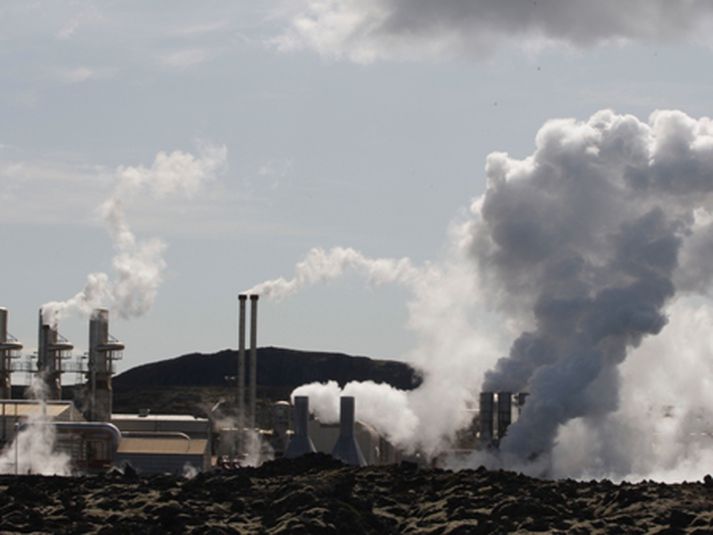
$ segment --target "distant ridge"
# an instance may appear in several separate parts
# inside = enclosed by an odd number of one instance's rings
[[[421,380],[418,374],[407,364],[395,361],[371,359],[367,357],[325,352],[302,351],[275,347],[258,347],[257,383],[260,390],[286,392],[306,383],[333,380],[342,385],[353,380],[363,381],[368,380],[389,384],[399,389],[410,390],[418,386]],[[231,384],[225,377],[237,375],[237,350],[223,350],[212,354],[193,353],[174,358],[137,366],[118,375],[113,380],[113,388],[119,392],[145,387],[210,386],[226,386]],[[246,366],[249,371],[249,358],[246,358]]]

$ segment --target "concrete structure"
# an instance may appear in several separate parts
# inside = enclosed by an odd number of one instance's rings
[[[491,444],[494,437],[494,394],[491,392],[480,392],[479,421],[479,434],[481,442],[487,445]]]
[[[293,458],[307,454],[316,452],[315,447],[309,436],[309,429],[308,425],[309,417],[309,399],[305,396],[295,396],[293,417],[294,427],[294,433],[283,456]]]
[[[347,396],[340,397],[340,429],[338,438],[332,451],[332,456],[348,464],[358,466],[366,466],[366,461],[355,437],[355,397]]]
[[[368,465],[381,465],[396,464],[402,461],[401,453],[374,429],[363,422],[357,421],[354,428],[354,435],[365,460]],[[339,436],[340,430],[340,424],[325,424],[316,419],[311,419],[308,423],[308,433],[318,453],[331,454]]]
[[[89,405],[87,417],[90,421],[100,421],[107,422],[111,419],[113,395],[111,381],[113,370],[113,361],[121,358],[121,351],[125,348],[122,343],[110,336],[109,331],[109,312],[105,309],[95,309],[89,321],[89,358],[87,374],[89,395]]]
[[[148,436],[138,437],[124,436],[121,440],[114,458],[115,464],[121,466],[128,464],[138,472],[147,474],[166,473],[177,475],[183,475],[188,471],[207,471],[210,467],[210,440],[193,438],[179,434],[152,437]]]
[[[13,369],[13,365],[12,360],[19,357],[19,352],[23,347],[8,331],[8,312],[6,308],[0,308],[0,399],[8,399],[12,397],[12,387],[11,376]]]
[[[46,398],[52,400],[57,400],[61,399],[61,387],[62,361],[71,357],[71,352],[73,349],[73,345],[60,335],[56,325],[51,325],[44,320],[42,309],[39,310],[39,324],[37,358],[37,362],[38,372],[41,378],[46,385],[47,389]]]
[[[502,440],[505,436],[508,428],[512,422],[512,392],[499,392],[497,396],[498,400],[497,401],[497,434],[498,440]]]
[[[521,416],[525,406],[527,398],[530,394],[526,392],[522,392],[517,394],[516,399],[517,404],[518,420],[520,416]]]
[[[250,348],[250,386],[249,390],[250,400],[249,414],[250,414],[248,425],[252,429],[256,428],[256,423],[257,373],[257,310],[259,295],[250,295],[251,309],[251,325]]]
[[[245,340],[245,320],[247,295],[239,294],[239,316],[238,339],[238,360],[237,383],[237,399],[238,427],[243,428],[245,421]]]

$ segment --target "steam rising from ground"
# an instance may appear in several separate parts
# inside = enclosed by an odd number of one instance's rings
[[[394,394],[388,386],[364,384],[357,397],[358,416],[398,441],[412,443],[432,454],[446,449],[455,431],[469,422],[462,408],[482,386],[488,390],[529,391],[530,397],[520,420],[513,424],[501,446],[500,458],[474,460],[548,474],[680,478],[684,473],[702,475],[712,441],[713,421],[708,393],[700,379],[709,375],[707,321],[713,317],[707,295],[712,276],[713,236],[711,196],[713,189],[713,123],[707,118],[696,120],[676,111],[657,111],[647,121],[602,110],[586,121],[558,120],[547,122],[537,134],[534,153],[520,160],[498,152],[486,159],[487,189],[472,205],[470,218],[452,227],[447,258],[424,268],[410,266],[407,277],[400,276],[394,260],[380,260],[378,265],[389,266],[381,280],[403,283],[412,291],[409,325],[419,338],[416,348],[404,357],[425,375],[423,384],[416,392]],[[343,272],[342,253],[319,253],[320,262],[301,262],[294,280],[261,284],[257,289],[296,288]],[[337,385],[307,385],[298,392],[311,394],[313,408],[324,417],[335,416]],[[356,269],[376,263],[353,251]],[[397,431],[388,431],[403,413],[410,423]],[[679,365],[684,354],[687,366]]]
[[[47,398],[46,383],[39,377],[34,375],[29,390],[32,398],[38,400],[37,411],[30,414],[25,423],[25,427],[16,435],[15,439],[0,454],[0,473],[11,474],[27,474],[56,475],[67,476],[71,474],[70,459],[69,455],[55,451],[56,439],[56,428],[51,423],[52,418],[47,416],[45,403]]]
[[[165,244],[158,239],[138,240],[126,221],[124,204],[141,195],[148,195],[152,198],[160,200],[176,194],[191,197],[208,181],[212,179],[225,165],[227,151],[224,146],[203,145],[198,156],[181,151],[159,152],[151,166],[119,167],[116,172],[116,182],[113,194],[98,208],[114,244],[115,254],[112,263],[114,271],[113,279],[107,273],[91,273],[84,288],[74,296],[64,301],[46,303],[42,308],[45,323],[55,324],[62,315],[71,312],[90,313],[92,309],[101,306],[109,306],[123,318],[137,317],[149,310],[153,304],[166,266],[163,256]]]

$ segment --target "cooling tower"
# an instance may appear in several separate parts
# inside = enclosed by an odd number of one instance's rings
[[[497,431],[498,439],[501,440],[506,434],[508,428],[512,421],[512,394],[509,392],[498,392],[498,408],[497,412],[498,416],[497,425]]]
[[[308,433],[309,402],[309,398],[305,396],[295,396],[293,417],[294,421],[294,433],[285,452],[284,456],[288,458],[295,458],[307,454],[317,452],[311,440]]]
[[[488,444],[492,442],[494,435],[494,394],[491,392],[481,392],[480,397],[479,413],[480,431],[480,438],[483,443]]]
[[[89,324],[89,352],[88,375],[90,394],[89,420],[107,422],[111,420],[113,394],[111,380],[113,372],[112,362],[118,357],[118,353],[124,349],[124,345],[110,336],[109,331],[109,311],[105,309],[95,309],[91,316]]]
[[[43,316],[42,309],[39,310],[39,324],[37,357],[38,373],[46,385],[47,389],[46,396],[48,400],[56,400],[61,399],[61,388],[62,360],[69,357],[74,346],[58,333],[56,325],[52,325],[45,323]]]
[[[366,462],[357,442],[354,434],[355,420],[355,398],[350,396],[344,396],[340,398],[340,433],[336,443],[332,451],[332,456],[347,464],[358,466],[365,466]]]
[[[9,334],[8,329],[8,311],[4,308],[0,308],[0,399],[10,399],[12,396],[11,387],[12,359],[18,351],[22,349],[22,345]]]

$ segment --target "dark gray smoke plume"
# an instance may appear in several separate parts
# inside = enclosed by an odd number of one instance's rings
[[[460,56],[481,57],[490,53],[500,45],[511,46],[515,36],[523,48],[535,48],[553,44],[584,47],[606,42],[639,41],[659,43],[663,41],[689,41],[704,36],[713,15],[713,4],[702,0],[686,0],[675,2],[664,0],[628,0],[624,2],[613,0],[543,0],[539,1],[507,0],[304,0],[290,3],[293,8],[297,6],[289,27],[275,42],[283,49],[310,48],[325,56],[368,62],[381,59],[422,59],[426,57]]]
[[[472,252],[479,264],[483,282],[488,284],[495,304],[522,317],[529,326],[513,343],[509,353],[485,377],[483,390],[529,391],[531,395],[520,420],[510,428],[501,450],[522,460],[551,450],[561,425],[577,417],[598,417],[618,408],[619,384],[618,366],[646,335],[657,335],[668,323],[662,307],[680,290],[704,291],[710,280],[711,269],[702,269],[701,263],[710,258],[710,225],[700,223],[707,218],[713,186],[713,127],[709,119],[694,120],[680,112],[655,112],[648,123],[603,110],[582,124],[571,120],[549,121],[537,135],[535,153],[521,161],[502,153],[490,155],[487,165],[488,185],[486,193],[473,205],[476,218],[471,227]]]

